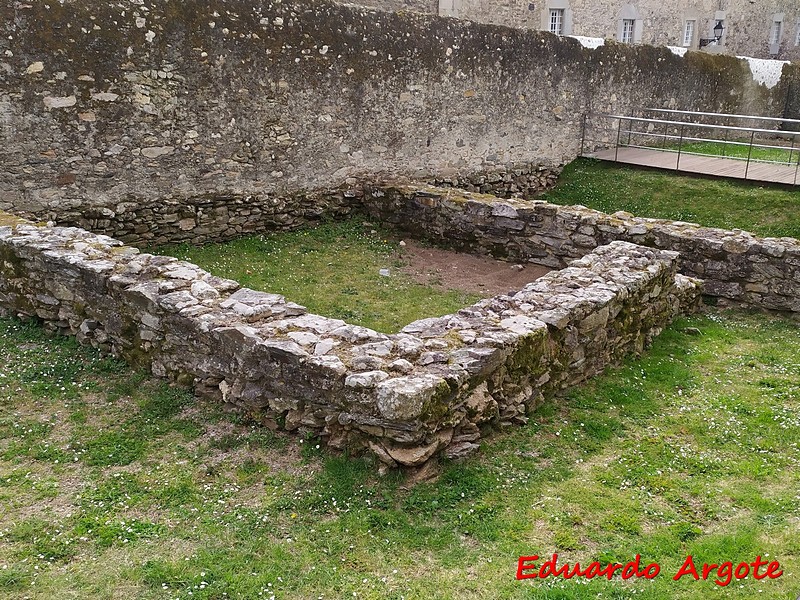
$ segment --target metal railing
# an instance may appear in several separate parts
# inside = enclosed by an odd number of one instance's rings
[[[601,156],[611,161],[609,151],[613,149],[613,161],[620,161],[620,149],[641,149],[676,154],[674,170],[681,171],[681,158],[687,156],[707,157],[739,161],[744,164],[744,180],[749,178],[752,164],[775,165],[775,182],[797,185],[800,168],[800,132],[708,122],[736,119],[742,121],[761,121],[771,124],[800,124],[800,120],[742,115],[661,109],[648,109],[644,112],[675,115],[673,119],[653,118],[600,113],[584,114],[581,145],[581,156]],[[763,180],[763,175],[755,178]]]
[[[747,120],[786,124],[800,124],[800,120],[794,119],[748,115],[694,111],[689,111],[670,109],[648,108],[643,110],[643,114],[654,113],[678,115],[692,117],[710,117],[716,120],[724,119]]]

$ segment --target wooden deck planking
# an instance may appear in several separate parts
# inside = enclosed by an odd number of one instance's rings
[[[800,184],[800,174],[795,182],[796,166],[751,162],[748,168],[746,161],[721,157],[699,156],[688,154],[681,154],[679,164],[677,152],[670,152],[654,149],[620,147],[616,149],[603,150],[586,156],[602,160],[669,170],[722,177],[794,185]]]

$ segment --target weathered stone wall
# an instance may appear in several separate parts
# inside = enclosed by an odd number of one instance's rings
[[[184,199],[171,198],[138,202],[121,202],[106,206],[81,207],[63,211],[57,217],[59,222],[109,235],[128,243],[153,247],[182,243],[200,244],[217,241],[224,241],[260,231],[289,229],[318,222],[323,218],[339,218],[349,214],[359,205],[362,193],[358,187],[344,189],[283,195],[266,195],[258,194],[242,196],[231,194],[196,196]]]
[[[560,206],[537,200],[512,199],[501,201],[489,196],[453,190],[399,186],[374,190],[365,196],[366,209],[374,216],[401,228],[409,228],[417,235],[423,233],[436,242],[462,250],[559,268],[599,247],[617,240],[678,252],[681,273],[704,280],[704,293],[721,299],[763,309],[800,312],[800,241],[793,238],[758,238],[744,231],[709,228],[690,223],[636,217],[628,213],[620,212],[610,215],[580,206]]]
[[[596,249],[564,270],[550,273],[513,295],[483,300],[452,315],[410,323],[400,334],[388,335],[313,314],[277,295],[252,291],[176,259],[143,254],[111,238],[75,228],[37,227],[0,213],[0,305],[5,312],[42,319],[45,324],[181,383],[194,385],[198,393],[214,396],[250,412],[270,426],[315,432],[331,447],[373,451],[385,464],[416,466],[439,454],[457,458],[475,450],[487,426],[525,422],[527,411],[538,402],[597,373],[627,354],[640,351],[676,314],[694,307],[700,294],[697,281],[676,274],[676,253],[618,242]]]
[[[246,0],[122,0],[112,3],[90,0],[24,3],[0,0],[0,208],[65,224],[77,224],[130,239],[150,231],[157,239],[172,231],[181,239],[207,239],[210,231],[221,231],[222,218],[211,224],[209,214],[225,213],[232,222],[266,230],[279,216],[270,204],[284,202],[291,222],[306,210],[295,196],[391,176],[427,181],[497,172],[511,173],[534,166],[556,167],[575,158],[580,144],[581,115],[588,110],[629,113],[645,106],[780,114],[786,104],[784,86],[768,90],[754,83],[746,64],[728,57],[698,55],[681,58],[662,48],[610,45],[590,52],[575,41],[535,31],[525,31],[404,12],[390,13],[320,1],[251,2]]]
[[[552,188],[556,184],[561,168],[531,165],[524,165],[511,170],[480,172],[465,176],[458,176],[433,178],[430,184],[436,187],[447,188],[451,187],[463,189],[468,191],[489,194],[502,198],[520,197],[524,198],[534,196],[543,191]]]
[[[773,0],[761,0],[757,2],[746,0],[730,0],[731,4],[727,11],[726,25],[729,35],[725,43],[728,51],[739,55],[797,61],[800,57],[800,47],[797,43],[800,26],[800,6],[796,1]],[[773,20],[777,16],[783,18],[783,23],[780,42],[775,54],[770,43]]]
[[[368,7],[386,11],[410,11],[433,15],[439,14],[439,0],[360,0],[357,2],[339,2],[342,4],[350,4]]]
[[[796,43],[800,19],[800,8],[794,0],[728,0],[723,5],[717,0],[639,0],[635,2],[623,0],[544,0],[537,2],[526,0],[448,0],[448,10],[443,11],[433,4],[419,4],[417,10],[431,14],[439,14],[480,22],[532,29],[547,29],[547,18],[550,8],[566,8],[567,33],[582,36],[610,39],[620,39],[622,19],[638,20],[641,33],[637,40],[644,44],[683,46],[686,20],[696,20],[694,36],[689,47],[698,50],[700,38],[713,38],[713,28],[718,20],[724,20],[724,33],[720,45],[706,50],[750,57],[795,60],[800,58],[800,46]],[[770,44],[772,23],[776,16],[783,19],[781,40],[777,49]],[[363,4],[387,10],[397,10],[398,0],[365,0]]]

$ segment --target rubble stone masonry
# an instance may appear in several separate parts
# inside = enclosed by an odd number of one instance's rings
[[[386,186],[367,189],[360,197],[360,208],[385,222],[403,226],[413,222],[426,237],[457,248],[562,268],[530,283],[516,293],[482,300],[451,315],[419,320],[393,336],[314,314],[278,295],[250,290],[176,259],[145,254],[114,239],[77,228],[38,226],[9,215],[0,216],[0,306],[8,313],[39,318],[49,326],[107,351],[249,412],[268,426],[316,433],[332,448],[372,452],[387,465],[417,466],[436,456],[461,457],[475,450],[491,427],[525,422],[530,408],[645,347],[674,316],[696,309],[701,292],[758,307],[800,312],[800,242],[792,239],[760,239],[743,232],[703,228],[693,224],[636,218],[625,213],[607,215],[581,207],[562,207],[539,201],[508,200],[454,189]]]
[[[531,192],[553,180],[540,169],[553,173],[579,153],[582,114],[594,111],[628,114],[649,107],[781,115],[786,106],[795,67],[785,67],[782,81],[771,90],[755,82],[745,61],[693,52],[682,58],[663,48],[610,44],[592,51],[570,38],[409,12],[389,13],[323,1],[171,0],[32,2],[0,1],[0,210],[103,232],[125,240],[152,234],[157,241],[168,232],[200,240],[248,232],[252,227],[293,226],[327,208],[307,201],[312,192],[390,178],[443,182],[468,181],[471,188],[487,191],[494,182]],[[279,212],[288,220],[275,224],[269,217]]]
[[[699,297],[699,282],[676,274],[677,253],[618,242],[597,248],[561,271],[552,272],[511,295],[486,299],[450,315],[413,322],[393,336],[314,314],[278,295],[241,288],[236,282],[215,277],[189,262],[142,253],[111,238],[79,229],[34,225],[0,213],[0,308],[3,312],[41,319],[46,325],[182,384],[192,384],[198,394],[216,397],[254,415],[267,426],[314,432],[333,448],[372,452],[387,465],[419,466],[434,456],[462,457],[478,448],[480,438],[493,426],[525,422],[527,412],[539,402],[598,373],[627,354],[640,352],[672,317],[694,307]]]
[[[703,227],[693,223],[636,217],[630,213],[618,212],[610,215],[581,206],[560,206],[537,200],[509,199],[501,202],[488,196],[455,190],[409,188],[400,186],[373,190],[365,199],[366,208],[375,216],[398,227],[408,229],[419,235],[421,231],[431,240],[459,250],[559,268],[605,244],[620,241],[677,252],[680,273],[704,280],[704,294],[720,300],[762,309],[800,313],[800,241],[793,238],[760,238],[743,231]]]
[[[797,42],[800,29],[800,8],[794,0],[671,0],[640,0],[633,2],[625,0],[541,0],[537,2],[526,0],[444,0],[437,5],[419,1],[406,3],[399,0],[361,0],[357,3],[392,11],[409,10],[513,27],[532,29],[548,29],[550,8],[564,8],[565,33],[621,41],[622,19],[634,20],[633,42],[666,46],[684,46],[686,21],[695,21],[694,33],[687,47],[697,51],[700,39],[714,37],[713,28],[719,20],[723,20],[724,32],[720,44],[706,47],[707,51],[767,59],[795,60],[800,58],[800,46]],[[773,45],[775,19],[780,21],[779,42]]]
[[[800,242],[670,222],[497,196],[529,194],[552,183],[561,165],[577,156],[582,113],[592,110],[626,113],[648,106],[781,114],[798,69],[787,65],[780,83],[771,90],[754,82],[745,62],[693,52],[681,59],[665,49],[610,44],[592,51],[553,35],[403,12],[395,14],[315,0],[252,3],[244,0],[81,0],[27,3],[0,1],[0,210],[54,224],[39,225],[0,211],[0,312],[38,318],[48,326],[251,413],[268,426],[317,433],[333,448],[372,452],[388,465],[417,466],[436,456],[460,457],[474,450],[491,427],[524,422],[530,408],[642,348],[676,315],[694,309],[702,293],[755,307],[800,312]],[[311,313],[281,296],[250,290],[176,259],[145,254],[131,246],[230,239],[245,233],[292,227],[359,211],[458,249],[560,268],[509,295],[483,300],[452,315],[420,320],[391,336]],[[385,183],[410,179],[436,183],[439,187]]]

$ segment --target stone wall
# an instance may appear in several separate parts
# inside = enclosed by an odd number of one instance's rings
[[[666,2],[655,0],[639,0],[635,2],[624,0],[544,0],[536,3],[525,0],[446,0],[446,11],[433,4],[419,5],[417,9],[430,14],[441,14],[479,22],[531,29],[547,29],[547,18],[550,8],[565,8],[566,33],[581,36],[620,40],[622,18],[637,21],[634,41],[654,45],[683,46],[686,20],[695,20],[694,35],[688,47],[698,50],[700,38],[713,38],[713,28],[718,19],[724,21],[724,33],[719,46],[706,47],[707,51],[761,58],[775,58],[793,60],[800,58],[800,46],[796,43],[800,22],[800,8],[796,2],[788,0],[728,0],[723,5],[717,0],[673,0]],[[777,48],[770,44],[772,23],[775,17],[784,19],[781,40]],[[363,4],[394,11],[398,0],[365,0]]]
[[[244,195],[211,194],[181,199],[173,198],[135,202],[119,202],[106,205],[65,209],[58,214],[57,221],[103,234],[111,235],[122,241],[138,245],[155,247],[183,243],[199,244],[229,240],[256,232],[290,229],[318,222],[324,218],[337,218],[346,216],[359,206],[362,193],[358,187],[318,192],[268,195],[264,194]]]
[[[683,59],[662,48],[609,45],[593,51],[552,35],[405,12],[389,13],[316,1],[251,2],[246,0],[76,0],[52,3],[0,1],[0,208],[58,223],[84,226],[132,240],[138,235],[207,239],[210,231],[222,232],[223,214],[234,224],[230,233],[271,227],[278,217],[271,205],[285,203],[290,222],[307,210],[295,197],[365,181],[402,177],[424,181],[473,178],[495,173],[538,172],[539,165],[553,169],[577,156],[582,114],[588,110],[630,113],[646,106],[780,114],[786,104],[787,85],[768,89],[755,83],[746,64],[731,58],[691,53]]]
[[[561,169],[539,165],[524,165],[511,170],[480,172],[465,176],[441,177],[435,178],[429,183],[435,187],[446,188],[453,187],[469,191],[490,194],[502,198],[521,197],[525,198],[534,196],[555,186]]]
[[[796,2],[777,0],[761,0],[757,3],[746,0],[731,0],[731,5],[727,11],[728,18],[725,23],[729,30],[729,36],[725,44],[731,52],[739,55],[797,61],[800,57],[800,47],[797,43],[800,26],[800,5]],[[776,16],[783,19],[781,39],[776,50],[770,43],[773,20]]]
[[[385,11],[408,11],[434,15],[439,14],[439,0],[361,0],[357,2],[339,2],[342,4],[351,4],[373,8]]]
[[[699,282],[676,274],[676,253],[617,242],[598,248],[560,272],[552,272],[512,295],[483,300],[452,315],[414,322],[397,335],[387,335],[314,314],[278,295],[252,291],[176,259],[144,254],[113,239],[76,228],[38,227],[0,213],[0,306],[5,312],[43,320],[46,325],[184,384],[193,384],[198,393],[219,398],[257,416],[266,426],[316,433],[332,448],[374,452],[384,464],[414,466],[441,454],[455,459],[477,449],[480,438],[495,425],[526,422],[526,413],[540,401],[597,373],[628,354],[638,352],[676,315],[697,305]]]
[[[535,200],[512,199],[501,201],[494,197],[453,190],[399,186],[374,190],[365,196],[365,206],[373,216],[401,228],[409,228],[416,236],[422,232],[433,241],[459,250],[560,268],[602,246],[618,240],[679,252],[680,273],[703,280],[704,293],[718,299],[763,309],[800,312],[800,241],[793,238],[758,238],[744,231],[709,228],[690,223],[636,217],[622,211],[610,215],[580,206],[561,206]]]

